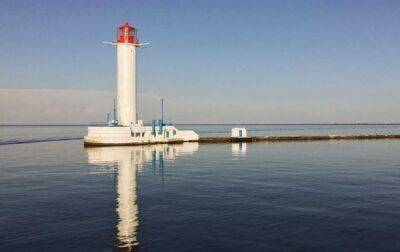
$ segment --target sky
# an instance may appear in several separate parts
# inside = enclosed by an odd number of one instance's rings
[[[0,0],[0,123],[86,123],[103,120],[111,109],[116,87],[116,50],[100,42],[114,40],[116,27],[127,20],[137,28],[139,39],[151,45],[138,51],[138,72],[139,116],[145,120],[159,116],[159,96],[165,97],[166,113],[174,121],[180,123],[313,123],[400,122],[400,1],[220,1],[155,1],[151,0],[133,1],[39,1]]]

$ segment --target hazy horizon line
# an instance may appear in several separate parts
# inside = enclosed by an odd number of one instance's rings
[[[172,125],[400,125],[400,123],[386,123],[373,122],[369,123],[172,123]],[[108,125],[105,123],[106,122],[102,123],[98,122],[100,123],[37,123],[39,124],[31,123],[20,123],[16,124],[14,123],[8,124],[4,124],[0,123],[0,126],[91,126]]]

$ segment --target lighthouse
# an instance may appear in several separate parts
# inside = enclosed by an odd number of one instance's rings
[[[133,145],[188,142],[198,141],[199,137],[198,134],[191,130],[178,130],[174,125],[165,125],[162,119],[163,115],[158,121],[160,124],[156,125],[153,119],[151,124],[144,125],[143,120],[138,120],[137,109],[137,104],[136,51],[142,44],[137,38],[137,30],[130,23],[126,22],[117,28],[117,37],[115,42],[105,42],[117,48],[117,57],[117,115],[116,121],[108,122],[108,126],[94,126],[88,128],[88,133],[84,138],[84,142],[85,146],[100,146]]]
[[[117,36],[115,44],[117,49],[117,99],[118,121],[118,126],[130,126],[137,123],[137,94],[136,61],[136,50],[140,43],[137,37],[137,30],[127,22],[117,27]]]

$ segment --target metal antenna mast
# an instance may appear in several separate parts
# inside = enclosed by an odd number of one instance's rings
[[[163,122],[164,108],[164,100],[165,99],[161,98],[161,119]]]
[[[116,117],[116,102],[114,98],[113,102],[114,100],[113,113],[114,122],[115,124],[117,120]]]

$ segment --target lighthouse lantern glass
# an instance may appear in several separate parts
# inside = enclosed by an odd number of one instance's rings
[[[128,43],[139,44],[139,42],[136,37],[137,33],[135,28],[129,24],[127,23],[126,23],[117,28],[117,42],[120,43]]]

